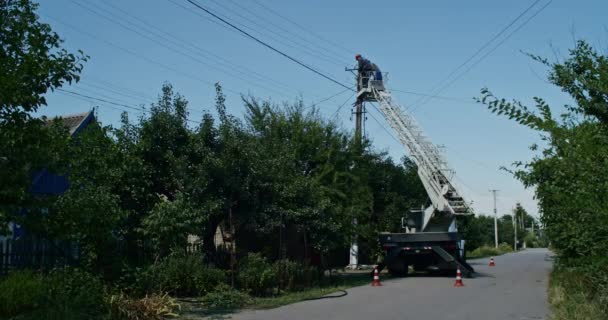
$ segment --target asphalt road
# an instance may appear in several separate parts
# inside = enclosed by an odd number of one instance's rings
[[[363,286],[349,289],[346,297],[302,302],[269,310],[251,310],[232,315],[231,319],[257,319],[264,320],[285,319],[289,320],[332,319],[346,319],[350,320],[365,319],[423,319],[427,320],[442,319],[448,320],[481,319],[513,320],[547,319],[548,314],[547,291],[548,274],[551,268],[550,253],[545,249],[529,249],[521,252],[495,257],[496,267],[488,267],[489,259],[472,260],[471,263],[478,273],[474,279],[464,279],[465,287],[453,287],[454,279],[450,277],[415,275],[405,278],[384,281],[382,287]]]

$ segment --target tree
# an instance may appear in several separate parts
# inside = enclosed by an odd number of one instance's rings
[[[533,111],[517,100],[510,101],[496,98],[488,89],[483,89],[480,101],[488,106],[491,111],[501,115],[505,115],[521,124],[539,132],[546,146],[530,163],[515,162],[514,175],[527,187],[535,187],[535,195],[539,202],[542,223],[545,227],[546,234],[553,246],[565,260],[573,258],[588,257],[603,257],[608,249],[608,196],[607,158],[608,150],[608,58],[599,54],[583,41],[579,41],[564,61],[551,63],[541,57],[530,55],[533,59],[542,63],[550,68],[549,80],[571,96],[576,101],[576,106],[566,105],[559,119],[554,118],[552,110],[546,102],[540,98],[535,98],[537,112]],[[537,150],[539,146],[533,145],[531,150]]]
[[[0,162],[0,223],[3,229],[7,222],[15,219],[15,213],[25,207],[32,206],[34,201],[27,191],[31,174],[44,167],[54,171],[58,165],[57,150],[61,148],[64,133],[60,126],[46,127],[41,120],[31,118],[31,114],[47,103],[44,96],[49,90],[55,90],[67,83],[79,80],[79,75],[87,58],[80,50],[77,55],[68,52],[61,47],[62,40],[52,30],[49,25],[39,22],[36,13],[37,5],[28,0],[0,1]]]

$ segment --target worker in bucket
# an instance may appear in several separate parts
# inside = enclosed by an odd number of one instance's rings
[[[376,80],[382,80],[382,76],[379,67],[374,63],[373,63],[361,56],[361,54],[356,54],[355,58],[358,63],[358,84],[364,88],[366,88],[369,80],[372,76]],[[362,88],[358,88],[359,90]]]

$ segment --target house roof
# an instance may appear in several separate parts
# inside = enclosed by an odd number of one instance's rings
[[[70,135],[73,135],[79,131],[94,120],[95,118],[93,110],[87,112],[67,115],[57,116],[51,119],[45,120],[48,124],[49,123],[54,120],[61,119],[64,125],[68,128]]]

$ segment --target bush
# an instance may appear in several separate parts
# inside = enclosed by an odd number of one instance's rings
[[[498,247],[498,252],[499,254],[503,254],[513,252],[513,248],[509,244],[505,243],[500,243]]]
[[[483,246],[478,248],[467,254],[467,258],[480,258],[484,257],[497,256],[514,251],[513,250],[510,245],[506,243],[502,243],[497,248],[489,246]]]
[[[115,320],[162,320],[168,317],[174,317],[178,316],[177,312],[180,308],[179,304],[176,303],[174,299],[170,297],[166,294],[162,295],[153,294],[153,295],[137,299],[130,298],[121,293],[116,295],[112,295],[109,299],[110,311],[110,319]]]
[[[608,283],[608,272],[597,274],[589,274],[587,270],[583,270],[578,268],[562,267],[558,264],[551,274],[549,294],[549,300],[552,306],[553,314],[552,319],[559,320],[596,320],[606,319],[606,314],[608,314],[608,289],[605,285]]]
[[[238,283],[241,288],[254,295],[265,295],[275,284],[275,273],[271,264],[259,253],[249,253],[245,258],[241,260],[238,267],[237,280]]]
[[[311,286],[318,281],[318,271],[313,267],[307,267],[300,263],[288,260],[289,259],[277,260],[273,265],[273,268],[278,288],[282,290],[292,291],[293,290],[300,290]]]
[[[53,271],[47,275],[36,274],[28,271],[20,271],[12,273],[0,283],[0,315],[11,318],[19,315],[19,319],[46,319],[50,320],[91,319],[102,319],[107,313],[107,306],[105,302],[105,289],[99,279],[81,270],[67,268]]]
[[[226,284],[222,284],[217,285],[215,289],[203,297],[203,302],[206,307],[210,309],[234,309],[242,307],[252,302],[251,297],[247,294],[232,288]]]
[[[35,309],[42,304],[48,290],[48,286],[39,275],[29,271],[17,271],[9,274],[7,278],[0,282],[0,318],[9,318]]]
[[[174,253],[157,263],[152,265],[138,271],[135,277],[135,293],[141,295],[152,293],[167,293],[177,296],[198,296],[206,294],[219,284],[226,281],[226,275],[224,271],[206,266],[203,262],[201,255],[189,255],[182,253]]]

